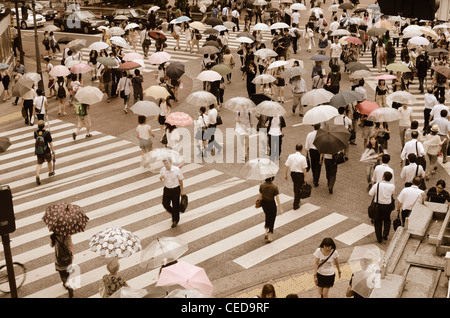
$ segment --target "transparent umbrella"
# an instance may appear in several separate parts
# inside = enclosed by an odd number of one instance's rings
[[[152,168],[156,164],[160,164],[164,160],[171,159],[173,166],[179,166],[184,163],[184,160],[180,153],[175,150],[168,148],[156,148],[146,153],[144,156],[142,164],[144,168]]]
[[[96,87],[90,86],[86,86],[81,88],[80,88],[75,95],[75,98],[81,103],[91,105],[102,101],[104,94],[101,90]]]
[[[148,292],[144,289],[139,289],[128,287],[122,287],[117,291],[110,296],[109,298],[143,298],[147,293]]]
[[[273,76],[269,74],[261,74],[257,76],[252,80],[252,83],[257,84],[261,84],[272,83],[276,81],[276,78]]]
[[[392,104],[392,102],[396,102],[402,104],[406,104],[411,105],[415,104],[417,100],[415,96],[412,94],[406,91],[397,91],[390,94],[386,97],[386,101],[390,100],[390,104]]]
[[[134,114],[146,116],[157,116],[160,114],[161,110],[159,106],[155,103],[151,101],[139,101],[133,105],[130,109]]]
[[[394,108],[387,107],[384,107],[376,109],[375,110],[371,112],[367,119],[367,120],[375,122],[391,122],[396,121],[400,119],[400,114],[398,110]]]
[[[280,116],[284,115],[286,112],[282,105],[276,102],[272,101],[264,101],[262,102],[256,106],[255,111],[260,114],[263,115],[271,117]]]
[[[160,64],[167,62],[171,59],[171,55],[170,54],[166,52],[160,51],[161,52],[156,52],[151,55],[148,59],[151,64],[159,65]]]
[[[320,123],[325,122],[339,115],[339,114],[336,108],[332,106],[328,105],[321,105],[311,109],[306,112],[303,118],[302,124],[306,124],[313,125]]]
[[[208,106],[212,104],[217,104],[217,98],[212,93],[205,91],[196,91],[198,92],[194,92],[187,96],[186,101],[188,103],[193,105],[202,106]]]
[[[318,88],[320,89],[314,89],[304,94],[301,99],[301,104],[304,105],[311,106],[315,106],[328,103],[334,95],[334,94],[322,88]]]
[[[240,172],[241,176],[249,180],[258,180],[260,181],[265,179],[276,175],[279,169],[278,165],[268,158],[257,158],[248,161],[242,168]]]
[[[141,268],[156,268],[177,260],[184,254],[188,251],[188,243],[181,238],[173,237],[161,237],[153,241],[142,251],[140,260],[140,264]]]
[[[245,112],[254,109],[256,106],[254,102],[250,99],[245,97],[233,97],[224,102],[224,107],[228,109],[235,112]]]

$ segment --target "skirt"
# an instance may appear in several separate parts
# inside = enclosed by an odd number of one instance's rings
[[[158,122],[160,125],[164,125],[165,123],[166,116],[159,115],[158,118]]]
[[[331,275],[322,275],[318,273],[317,274],[318,283],[317,286],[323,288],[329,288],[333,287],[335,279],[335,274]]]

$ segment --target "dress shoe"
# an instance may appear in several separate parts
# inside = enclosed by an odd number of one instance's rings
[[[383,236],[383,240],[386,240],[387,242],[388,238],[387,236]]]
[[[171,228],[175,228],[177,226],[178,222],[173,222],[171,226]]]
[[[318,182],[314,182],[313,185],[314,183],[314,187],[318,187],[319,186]]]
[[[332,194],[333,194],[333,188],[329,188],[329,193]]]
[[[36,176],[36,183],[37,185],[41,185],[40,178],[39,176]]]

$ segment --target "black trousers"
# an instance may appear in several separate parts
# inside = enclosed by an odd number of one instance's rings
[[[173,188],[169,188],[165,187],[164,186],[162,203],[164,208],[172,215],[172,222],[178,222],[180,218],[180,194],[181,190],[180,186]]]
[[[337,170],[337,165],[333,159],[325,159],[324,162],[325,164],[326,176],[328,183],[328,188],[332,190],[334,186],[336,180]]]
[[[401,211],[401,215],[402,223],[405,224],[406,218],[409,217],[410,214],[412,210],[408,210],[406,209]]]
[[[293,207],[294,209],[298,209],[300,205],[300,190],[304,183],[304,174],[300,172],[291,172],[291,178],[293,182],[294,192],[294,198]]]
[[[429,127],[430,117],[431,109],[424,109],[424,129],[427,129],[428,125]]]
[[[264,212],[265,216],[265,228],[269,229],[269,233],[273,233],[277,210],[276,204],[274,200],[270,201],[266,201],[262,200],[261,202],[261,206]]]
[[[314,185],[318,184],[320,177],[322,164],[321,166],[320,161],[320,153],[315,149],[310,149],[309,152],[311,167],[311,169],[313,177],[313,181]]]
[[[268,142],[270,149],[270,159],[273,161],[280,160],[281,150],[282,144],[282,140],[283,136],[281,135],[277,136],[273,136],[269,134],[268,135]]]
[[[391,223],[390,216],[392,210],[392,206],[389,204],[379,204],[378,206],[378,210],[375,214],[374,221],[375,232],[378,243],[381,243],[383,237],[387,237],[389,235]]]
[[[32,119],[33,111],[33,100],[24,100],[24,102],[23,106],[26,111],[27,115],[27,118],[25,118],[25,124],[30,124]]]

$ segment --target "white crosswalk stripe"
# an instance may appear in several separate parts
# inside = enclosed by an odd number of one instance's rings
[[[260,186],[238,177],[231,177],[220,171],[195,163],[187,163],[182,167],[185,191],[189,196],[189,207],[187,212],[181,215],[180,226],[170,230],[170,217],[161,204],[162,188],[158,174],[140,167],[140,150],[137,144],[98,132],[92,132],[93,138],[71,141],[71,132],[75,126],[59,120],[54,120],[50,122],[57,154],[56,176],[49,181],[42,173],[42,185],[37,187],[34,182],[33,131],[33,127],[24,127],[0,133],[11,138],[14,147],[0,155],[0,184],[7,184],[12,188],[17,231],[10,234],[12,252],[14,261],[24,263],[28,269],[26,281],[19,291],[19,297],[40,298],[66,297],[67,291],[63,288],[54,266],[54,251],[48,244],[49,232],[42,219],[45,210],[49,205],[65,202],[82,206],[90,220],[84,232],[73,235],[74,263],[80,267],[80,287],[74,292],[81,297],[98,297],[98,284],[105,271],[105,259],[90,251],[88,242],[92,236],[108,227],[121,227],[131,231],[139,237],[144,247],[156,238],[164,236],[176,236],[188,242],[190,249],[181,259],[194,265],[209,261],[213,262],[227,252],[235,264],[244,268],[255,266],[290,248],[325,232],[347,245],[353,245],[373,233],[373,227],[338,213],[321,211],[319,206],[303,202],[299,210],[290,210],[277,217],[275,230],[279,235],[271,245],[263,243],[264,226],[262,210],[254,208],[254,201]],[[149,289],[157,280],[159,269],[141,269],[139,252],[127,258],[120,259],[121,271],[131,287]],[[293,199],[290,195],[280,194],[282,204],[291,205]],[[0,252],[0,261],[4,261],[4,255]],[[285,226],[295,229],[282,231]],[[254,243],[259,238],[261,243]]]
[[[203,54],[185,52],[186,46],[186,40],[183,34],[181,37],[179,43],[182,49],[175,51],[174,48],[176,44],[176,40],[172,36],[169,31],[165,31],[167,38],[166,43],[168,47],[163,50],[172,56],[171,61],[176,61],[184,63],[201,58]],[[240,44],[237,40],[236,42],[238,31],[232,32],[230,29],[229,33],[228,46],[231,49],[237,49]],[[154,65],[149,62],[148,58],[144,58],[145,68],[140,69],[144,72],[149,72],[157,70],[158,65]],[[136,52],[144,56],[144,53],[139,39],[136,51],[131,47],[123,49],[124,54],[131,52]],[[88,63],[89,59],[89,55],[90,51],[89,48],[81,48],[82,56],[82,62]],[[267,31],[262,31],[263,41],[272,40],[272,35]],[[152,44],[149,49],[148,56],[155,52],[154,40],[152,40]],[[199,41],[199,45],[201,48],[206,41],[207,35],[203,35],[201,40]],[[58,52],[55,56],[56,59],[62,59],[62,52]],[[245,28],[242,24],[240,27],[241,31]],[[194,52],[196,52],[198,48],[194,47]]]

